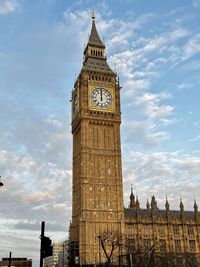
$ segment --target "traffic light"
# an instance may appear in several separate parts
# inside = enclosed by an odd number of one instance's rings
[[[41,239],[41,246],[42,258],[49,257],[47,256],[52,256],[52,242],[50,238],[45,236],[44,235]]]

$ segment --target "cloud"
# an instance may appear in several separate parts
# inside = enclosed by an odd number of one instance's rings
[[[1,2],[0,3],[0,15],[5,15],[9,13],[11,13],[15,11],[17,6],[16,2],[12,0],[5,0]]]
[[[129,148],[133,146],[137,146],[138,148],[137,149],[142,147],[147,149],[151,149],[156,146],[157,146],[161,143],[169,138],[169,133],[165,131],[159,131],[156,124],[149,120],[144,120],[136,121],[132,119],[126,120],[128,119],[124,120],[122,125],[123,139],[124,145],[121,145],[126,147],[127,143]],[[123,130],[128,128],[129,130],[128,132]]]
[[[200,135],[199,135],[194,138],[189,139],[189,142],[195,142],[200,140]]]
[[[184,49],[184,59],[187,59],[191,57],[200,52],[200,34],[195,34],[197,35],[192,36],[185,46]]]
[[[158,199],[159,208],[164,208],[165,198],[166,194],[170,200],[170,205],[173,210],[178,208],[180,195],[182,195],[183,201],[185,205],[185,208],[191,210],[193,206],[193,199],[194,195],[198,196],[199,194],[198,189],[200,185],[199,177],[200,165],[200,161],[199,157],[194,157],[183,153],[179,151],[171,152],[154,152],[152,153],[128,151],[124,159],[124,168],[123,172],[124,178],[125,195],[127,200],[131,184],[133,184],[135,193],[137,193],[142,205],[144,208],[147,198],[151,198],[151,194],[154,193]],[[188,190],[184,190],[187,185]],[[199,197],[196,202],[200,201]]]
[[[137,97],[136,101],[135,99],[136,106],[137,104],[140,108],[144,108],[145,112],[145,115],[149,117],[149,118],[156,119],[162,118],[170,115],[174,108],[175,107],[173,107],[169,105],[160,105],[160,103],[163,99],[167,99],[170,98],[170,95],[165,92],[162,92],[158,94],[146,93],[145,93],[142,95]]]
[[[199,128],[200,128],[200,121],[195,121],[193,124],[194,127]]]
[[[192,3],[194,8],[196,8],[200,6],[200,0],[193,0]]]

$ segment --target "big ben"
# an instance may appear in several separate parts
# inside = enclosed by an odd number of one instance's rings
[[[122,235],[124,228],[124,214],[123,197],[122,174],[121,156],[120,133],[121,114],[120,107],[120,87],[116,73],[112,71],[107,62],[105,46],[98,34],[95,23],[95,18],[93,14],[92,19],[92,27],[88,42],[84,50],[84,58],[82,68],[74,86],[72,93],[72,123],[73,145],[73,171],[72,194],[72,220],[70,228],[70,241],[73,245],[74,252],[73,252],[78,264],[83,265],[98,264],[104,261],[103,255],[101,253],[98,239],[98,235],[104,231],[108,230],[117,232]]]

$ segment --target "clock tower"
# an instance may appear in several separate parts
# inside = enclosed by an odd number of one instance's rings
[[[120,110],[120,86],[116,74],[111,69],[107,63],[105,47],[98,34],[95,23],[95,18],[93,14],[91,31],[87,45],[84,51],[84,57],[82,69],[75,83],[72,93],[72,123],[73,145],[73,171],[72,194],[72,221],[70,227],[70,239],[71,249],[75,264],[85,265],[98,264],[105,262],[104,254],[99,244],[98,236],[102,233],[109,230],[121,234],[124,232],[124,214],[123,197],[122,174],[121,157],[120,134],[121,113]]]

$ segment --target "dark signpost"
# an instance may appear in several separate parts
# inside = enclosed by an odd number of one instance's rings
[[[41,225],[41,233],[40,238],[41,242],[40,249],[40,267],[43,267],[43,260],[45,257],[52,256],[52,242],[50,238],[45,236],[44,234],[45,232],[45,222],[42,222]]]

